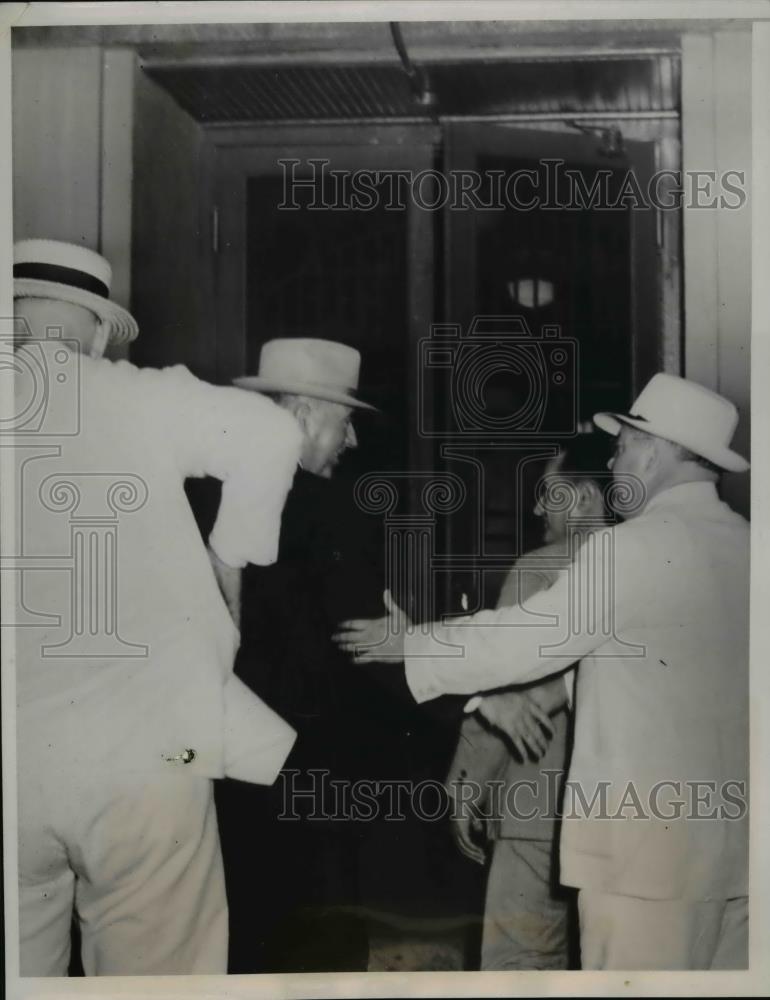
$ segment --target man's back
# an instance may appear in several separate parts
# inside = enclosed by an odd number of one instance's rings
[[[738,816],[740,808],[725,802],[726,783],[735,782],[732,795],[743,795],[738,784],[747,780],[748,686],[749,536],[747,523],[718,500],[712,484],[690,483],[667,490],[651,501],[641,516],[615,529],[609,561],[615,593],[616,632],[581,661],[576,694],[577,727],[569,781],[589,799],[606,781],[609,813],[617,819],[585,823],[578,819],[565,819],[562,846],[562,870],[567,883],[649,898],[730,896],[746,893],[746,823]],[[711,798],[699,806],[693,781],[713,782]],[[586,811],[573,794],[577,815]],[[638,818],[637,798],[648,818]],[[675,799],[685,802],[678,817]]]
[[[220,595],[183,490],[184,476],[210,472],[230,479],[229,524],[219,524],[226,548],[237,532],[240,500],[232,493],[259,491],[259,472],[249,474],[257,483],[248,489],[237,481],[237,467],[261,449],[265,460],[274,455],[277,464],[264,474],[263,528],[253,533],[252,552],[271,559],[277,545],[278,521],[298,450],[298,432],[278,407],[239,391],[206,386],[181,367],[160,371],[80,357],[80,384],[52,390],[51,406],[79,410],[79,433],[39,438],[18,453],[17,474],[21,496],[18,544],[23,557],[38,557],[40,568],[25,569],[19,596],[27,609],[49,615],[43,626],[18,629],[19,698],[22,714],[21,738],[43,718],[60,765],[144,768],[158,767],[162,751],[188,746],[191,732],[207,732],[236,648],[238,635]],[[209,774],[221,772],[221,746],[199,746],[194,768]],[[17,384],[23,399],[25,371]]]

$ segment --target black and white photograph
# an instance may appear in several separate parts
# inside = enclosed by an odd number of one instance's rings
[[[0,14],[3,230],[0,270],[0,423],[5,981],[9,997],[207,996],[761,995],[767,979],[768,688],[767,375],[770,370],[770,3],[763,0],[313,3],[8,3]]]

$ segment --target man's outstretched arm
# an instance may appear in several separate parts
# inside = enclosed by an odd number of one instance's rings
[[[391,605],[388,617],[374,621],[345,622],[337,638],[361,662],[374,660],[405,661],[407,682],[418,703],[447,693],[468,694],[536,681],[558,673],[604,644],[613,633],[622,627],[645,596],[642,591],[649,581],[638,569],[644,562],[644,544],[624,530],[622,543],[609,547],[610,552],[588,543],[579,550],[574,561],[549,590],[534,595],[524,607],[505,607],[442,623],[413,626],[400,611]]]

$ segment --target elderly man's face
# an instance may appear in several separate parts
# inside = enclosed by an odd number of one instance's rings
[[[303,459],[303,465],[306,470],[324,478],[330,478],[344,451],[357,446],[357,439],[352,423],[352,408],[340,404],[324,401],[315,401],[308,421],[305,427],[306,443]]]

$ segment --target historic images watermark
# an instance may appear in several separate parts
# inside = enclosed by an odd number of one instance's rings
[[[0,422],[0,447],[13,449],[15,472],[15,532],[4,544],[0,564],[3,577],[14,577],[16,603],[14,619],[1,624],[18,630],[17,641],[34,644],[42,658],[103,658],[147,657],[146,644],[127,641],[119,634],[120,519],[143,509],[150,495],[145,480],[139,474],[90,470],[66,471],[67,443],[82,433],[82,361],[79,342],[63,338],[61,327],[48,327],[45,338],[36,338],[24,320],[5,319],[0,336],[0,367],[13,373],[15,389],[13,411]]]
[[[632,781],[597,780],[590,788],[565,778],[562,770],[542,768],[535,778],[514,780],[493,779],[482,783],[469,780],[456,781],[447,787],[433,778],[416,782],[405,779],[376,780],[362,779],[354,781],[332,778],[330,771],[320,768],[303,772],[288,768],[279,778],[282,804],[279,819],[290,822],[304,819],[321,821],[338,820],[401,822],[412,816],[427,822],[470,819],[530,823],[555,820],[660,821],[666,822],[723,820],[741,821],[749,812],[745,780],[661,779],[642,788]]]
[[[411,170],[330,169],[330,160],[323,158],[284,158],[277,161],[282,171],[282,199],[278,206],[280,210],[369,211],[379,208],[396,211],[412,206],[424,211],[461,211],[604,210],[613,211],[629,209],[671,211],[696,208],[736,210],[743,208],[748,199],[745,170],[659,170],[641,182],[632,168],[619,172],[611,167],[596,169],[589,184],[581,169],[566,166],[564,159],[543,158],[532,167],[511,170]]]

